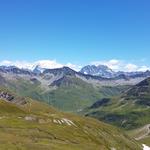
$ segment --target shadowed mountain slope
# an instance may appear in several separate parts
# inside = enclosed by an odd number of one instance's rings
[[[137,128],[150,123],[150,78],[148,78],[130,88],[122,94],[120,95],[122,96],[115,97],[108,99],[102,99],[96,102],[88,108],[84,110],[85,115],[94,117],[98,119],[126,129],[132,129]]]

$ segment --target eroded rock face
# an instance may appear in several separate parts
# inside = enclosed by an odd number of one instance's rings
[[[4,99],[5,100],[10,101],[14,100],[14,96],[8,93],[9,92],[0,91],[0,99]]]
[[[14,103],[18,105],[25,105],[27,103],[26,98],[20,97],[17,96],[8,91],[2,90],[0,90],[0,99],[3,100],[7,101],[8,102]]]
[[[26,116],[24,119],[27,121],[36,121],[38,119],[34,116]]]

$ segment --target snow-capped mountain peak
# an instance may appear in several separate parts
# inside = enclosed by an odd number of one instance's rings
[[[114,77],[114,73],[115,73],[113,70],[108,67],[104,65],[97,65],[99,66],[93,65],[88,65],[84,67],[80,70],[81,73],[93,75],[105,77],[109,78]]]
[[[46,69],[47,68],[42,68],[41,66],[37,65],[33,70],[33,72],[39,74],[39,73],[43,73]]]

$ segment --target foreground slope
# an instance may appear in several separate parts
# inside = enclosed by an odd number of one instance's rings
[[[139,150],[143,147],[126,135],[120,130],[112,126],[98,121],[94,119],[81,117],[74,115],[60,112],[49,106],[33,100],[26,98],[21,99],[17,96],[11,93],[7,90],[1,89],[0,91],[1,95],[0,106],[0,138],[0,149],[5,150],[9,149],[14,150],[31,150],[35,149],[40,150],[67,150],[94,150],[121,150]],[[19,98],[21,102],[19,104]]]

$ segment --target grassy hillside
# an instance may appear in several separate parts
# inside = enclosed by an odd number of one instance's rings
[[[83,113],[87,116],[90,116],[106,122],[114,125],[128,130],[130,129],[134,129],[142,126],[146,124],[150,123],[150,109],[146,107],[142,106],[135,105],[134,102],[125,102],[125,103],[121,101],[121,98],[114,98],[110,100],[109,104],[104,105],[97,108],[89,108],[85,109]]]
[[[127,89],[127,86],[107,87],[94,87],[90,84],[78,78],[67,76],[57,81],[55,81],[51,86],[50,84],[48,88],[41,87],[43,86],[38,82],[31,82],[28,80],[23,79],[25,78],[18,78],[15,80],[8,80],[3,82],[6,83],[2,85],[13,91],[17,93],[21,96],[25,96],[41,101],[46,102],[46,103],[51,105],[64,111],[77,112],[91,105],[95,102],[103,97],[109,97],[111,96],[120,94],[124,89]]]
[[[25,99],[26,103],[20,104],[12,103],[18,97],[14,95],[14,99],[10,102],[5,99],[0,101],[0,137],[4,137],[0,139],[0,149],[5,150],[11,149],[12,150],[31,150],[35,149],[40,150],[52,150],[50,149],[57,150],[84,150],[82,149],[91,150],[110,150],[114,149],[118,150],[122,149],[123,150],[138,150],[142,149],[141,145],[140,145],[132,139],[125,135],[121,130],[114,127],[110,125],[103,123],[91,118],[80,117],[72,114],[60,112],[53,108],[45,104],[32,100],[29,98]]]
[[[134,86],[127,91],[122,94],[122,95],[117,97],[111,98],[106,102],[104,102],[104,99],[102,99],[98,101],[90,107],[86,108],[83,113],[87,116],[90,116],[106,122],[128,130],[131,129],[139,128],[140,127],[150,123],[150,78],[147,79]]]

